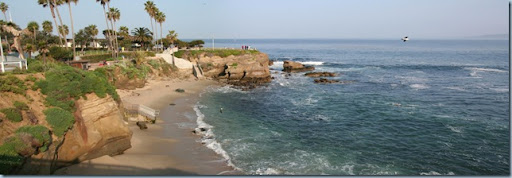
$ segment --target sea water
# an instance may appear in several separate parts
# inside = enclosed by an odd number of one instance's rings
[[[271,71],[274,78],[270,84],[248,91],[242,91],[228,87],[207,90],[195,107],[200,127],[210,128],[206,145],[224,157],[230,165],[247,174],[337,175],[510,175],[509,110],[509,81],[508,40],[411,40],[405,43],[399,40],[277,40],[215,40],[215,47],[241,48],[241,45],[248,45],[268,54],[270,59],[275,61]],[[316,71],[334,72],[340,75],[332,79],[354,81],[346,84],[316,84],[302,73],[293,73],[289,76],[280,72],[284,60],[296,61],[315,66]]]

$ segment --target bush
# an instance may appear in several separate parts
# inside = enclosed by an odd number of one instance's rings
[[[25,159],[16,152],[17,148],[21,146],[25,146],[23,142],[17,137],[10,137],[3,143],[5,144],[0,145],[0,174],[9,174],[11,170],[22,165]]]
[[[19,110],[27,110],[30,108],[24,103],[19,101],[15,101],[14,104],[15,108]]]
[[[45,116],[47,121],[51,126],[54,134],[60,137],[64,135],[65,134],[67,130],[71,128],[75,121],[74,117],[72,113],[66,110],[64,110],[60,108],[49,108],[44,111]]]
[[[18,78],[12,75],[9,74],[5,77],[0,77],[0,92],[12,92],[18,94],[25,95],[26,93],[27,87],[26,87],[24,82]]]
[[[72,51],[61,47],[60,47],[55,46],[51,47],[48,54],[52,57],[57,60],[64,61],[71,60],[73,55]]]
[[[160,66],[160,62],[156,60],[149,60],[148,63],[150,65],[155,69],[158,69]]]
[[[43,94],[47,95],[46,99],[46,103],[52,106],[59,107],[70,112],[74,111],[74,101],[81,97],[85,97],[85,94],[91,93],[93,92],[100,97],[105,97],[107,93],[117,100],[119,99],[114,86],[110,84],[105,76],[99,72],[85,71],[67,66],[61,66],[45,72],[46,79],[37,81],[36,84]]]
[[[7,119],[13,122],[18,122],[22,121],[22,118],[21,111],[15,108],[3,108],[5,109],[1,109],[0,112],[4,113],[6,115]]]
[[[25,126],[21,127],[16,130],[16,133],[27,133],[31,135],[42,144],[42,145],[39,150],[39,151],[44,152],[46,151],[48,147],[51,142],[51,137],[49,131],[49,129],[44,126],[40,125],[37,125],[33,126]]]
[[[134,59],[137,58],[137,55],[142,55],[152,57],[156,56],[157,55],[153,52],[149,51],[145,52],[141,51],[139,52],[123,52],[119,53],[119,58],[114,59],[113,57],[112,59],[112,54],[106,54],[90,55],[82,56],[81,58],[85,60],[89,60],[89,61],[94,63],[99,62],[105,60],[109,61],[116,60],[120,59],[121,61],[122,57]]]
[[[29,81],[34,82],[38,79],[36,78],[31,74],[25,78],[25,81]]]

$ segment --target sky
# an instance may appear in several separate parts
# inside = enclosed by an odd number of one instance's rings
[[[405,36],[420,39],[459,38],[498,34],[508,34],[508,0],[153,0],[159,9],[166,14],[167,18],[163,26],[164,36],[171,30],[176,30],[179,39],[253,39],[270,38],[274,39],[293,38],[303,39],[307,38],[358,39],[395,39]],[[29,21],[41,23],[45,20],[53,21],[50,10],[37,4],[37,0],[0,0],[8,4],[13,21],[21,27],[25,28]],[[139,27],[146,27],[152,30],[149,16],[144,10],[144,4],[146,0],[111,0],[111,7],[117,7],[121,12],[121,18],[116,26],[127,26],[130,30]],[[101,32],[106,26],[102,6],[94,0],[80,0],[77,5],[71,4],[76,32],[91,24],[97,25]],[[70,27],[68,5],[58,7],[63,21]],[[100,32],[99,38],[104,38]]]

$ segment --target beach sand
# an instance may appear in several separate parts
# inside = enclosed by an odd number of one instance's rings
[[[133,90],[118,90],[118,92],[124,102],[138,104],[142,104],[160,110],[160,119],[154,124],[148,124],[148,130],[141,130],[132,122],[129,123],[129,128],[133,131],[132,142],[132,147],[124,152],[124,154],[113,156],[105,156],[60,169],[54,173],[58,175],[219,175],[225,175],[242,174],[228,166],[224,158],[207,148],[199,141],[200,137],[190,132],[197,126],[196,121],[197,117],[193,107],[199,99],[199,94],[208,87],[214,87],[219,85],[216,81],[188,79],[185,80],[153,81],[149,81],[144,88]],[[186,91],[182,94],[174,91],[178,88],[182,88]]]

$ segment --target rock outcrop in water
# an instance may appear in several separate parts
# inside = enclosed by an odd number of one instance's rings
[[[269,59],[267,55],[263,53],[257,53],[255,54],[245,54],[236,56],[232,55],[225,57],[216,56],[202,55],[197,59],[191,59],[193,60],[197,60],[201,67],[202,67],[204,76],[211,78],[237,86],[240,86],[246,89],[254,88],[259,85],[267,83],[271,81],[271,75],[269,69]]]
[[[341,81],[337,80],[329,80],[325,78],[321,78],[319,79],[315,79],[314,81],[315,83],[324,84],[334,83],[338,83]]]
[[[308,72],[310,73],[306,73],[305,76],[312,77],[336,77],[337,75],[336,73],[326,72]]]
[[[286,60],[283,64],[283,71],[288,72],[300,72],[311,71],[315,69],[315,67],[311,66],[306,66],[298,62],[297,62]]]

